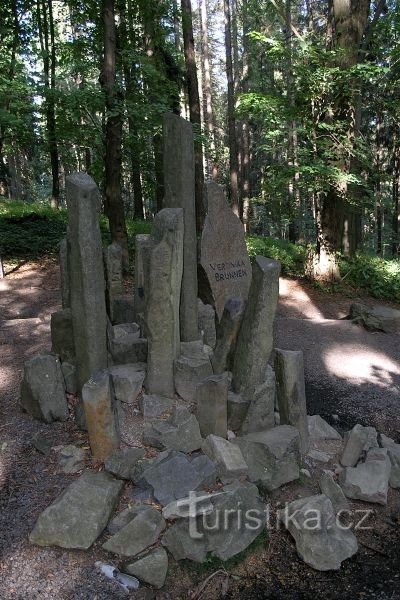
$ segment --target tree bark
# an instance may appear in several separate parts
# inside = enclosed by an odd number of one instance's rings
[[[393,207],[392,226],[392,251],[393,257],[400,257],[400,238],[399,233],[400,223],[399,200],[400,169],[400,149],[396,146],[394,154],[394,162],[392,186],[392,203]]]
[[[215,154],[216,150],[215,143],[214,120],[212,98],[211,75],[210,56],[208,34],[208,23],[207,0],[201,0],[201,27],[202,49],[203,85],[203,118],[207,133],[209,148],[207,159],[207,168],[208,174],[213,180],[217,180],[218,172],[217,163]]]
[[[234,79],[232,55],[232,38],[231,17],[230,0],[224,0],[225,34],[226,67],[227,83],[227,116],[228,128],[230,179],[230,198],[232,210],[238,217],[240,213],[238,187],[238,153],[236,133],[235,105],[234,86]]]
[[[116,56],[117,42],[115,22],[115,11],[114,0],[103,0],[104,54],[103,67],[100,80],[105,96],[106,108],[105,169],[104,203],[105,213],[108,218],[112,242],[118,243],[122,249],[124,269],[128,267],[129,259],[124,207],[121,192],[121,168],[122,158],[121,147],[122,135],[121,94],[117,91],[116,76]]]
[[[194,143],[195,165],[195,195],[196,217],[196,228],[198,236],[201,232],[203,227],[205,217],[204,194],[203,151],[201,137],[201,111],[194,45],[191,0],[181,0],[182,20],[183,40],[186,70],[186,79],[188,92],[189,104],[190,120],[194,126],[195,139]]]
[[[241,151],[242,155],[241,164],[242,208],[243,206],[243,223],[246,235],[250,233],[249,223],[250,211],[250,146],[249,123],[247,116],[242,119],[241,136]],[[241,89],[244,94],[248,93],[249,89],[249,64],[248,41],[248,8],[247,4],[248,0],[243,0],[242,8],[243,14],[243,46],[242,63],[243,61]]]

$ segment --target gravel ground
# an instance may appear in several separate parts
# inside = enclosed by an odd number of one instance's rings
[[[88,552],[30,546],[27,538],[38,516],[75,476],[60,473],[54,448],[46,457],[32,447],[32,438],[39,433],[51,441],[54,447],[71,442],[87,448],[86,436],[77,431],[73,422],[46,425],[33,420],[19,410],[19,387],[24,359],[50,347],[49,314],[59,306],[58,274],[55,262],[47,261],[40,264],[26,264],[0,282],[0,554],[0,599],[98,600],[127,598],[123,592],[97,572],[94,566],[95,561],[113,562],[101,549],[105,533]],[[309,413],[319,413],[344,430],[357,422],[372,424],[400,441],[399,390],[399,337],[368,333],[345,321],[329,321],[346,316],[350,300],[344,297],[327,296],[300,282],[282,280],[282,296],[276,328],[276,345],[285,348],[305,350],[305,358]],[[155,593],[145,588],[131,594],[131,598],[191,598],[274,599],[355,598],[400,599],[400,491],[391,490],[387,507],[372,506],[372,529],[358,534],[360,549],[357,555],[345,563],[338,573],[321,573],[313,571],[298,559],[292,539],[285,531],[272,531],[238,560],[222,565],[214,561],[200,566],[186,561],[177,564],[171,559],[165,591]],[[280,502],[317,492],[316,482],[312,480],[286,486],[268,497],[268,502],[273,506]],[[119,507],[127,506],[132,488],[127,485]],[[366,508],[362,503],[353,503],[353,508]],[[87,455],[87,467],[96,468]]]

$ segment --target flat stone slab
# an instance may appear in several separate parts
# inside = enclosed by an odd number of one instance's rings
[[[117,503],[123,483],[114,479],[109,473],[86,471],[76,480],[40,515],[32,532],[29,537],[30,542],[42,546],[55,545],[63,548],[80,549],[88,549],[95,541],[103,531]]]
[[[68,474],[72,474],[76,473],[81,470],[84,466],[85,454],[84,450],[73,445],[66,445],[61,448],[59,454],[58,460],[61,468],[64,473]]]
[[[282,425],[266,431],[248,434],[234,439],[233,444],[237,445],[241,450],[245,460],[249,467],[249,481],[260,484],[270,492],[289,482],[299,478],[299,433],[297,429],[288,425]]]
[[[378,451],[372,450],[373,455],[369,457],[368,453],[366,462],[358,464],[357,467],[347,467],[340,473],[339,482],[345,495],[350,498],[383,505],[387,505],[387,496],[391,471],[391,463],[386,449],[379,449]]]
[[[319,482],[321,493],[328,497],[331,500],[333,508],[336,514],[349,509],[349,503],[342,490],[338,483],[334,480],[333,475],[325,471],[322,475]]]
[[[138,512],[130,522],[107,541],[103,546],[104,549],[119,555],[130,557],[135,556],[153,544],[157,541],[161,532],[165,529],[166,525],[165,521],[160,512],[150,506],[143,510]]]
[[[355,554],[359,550],[356,538],[350,529],[339,527],[336,521],[336,516],[330,499],[322,494],[293,501],[283,510],[278,512],[278,517],[285,525],[295,540],[297,552],[302,560],[311,567],[319,571],[338,570],[342,562]]]
[[[262,431],[273,428],[275,424],[275,412],[276,390],[276,385],[275,374],[272,368],[268,366],[265,374],[265,378],[264,382],[257,386],[249,403],[247,411],[241,427],[241,433],[244,435],[250,433]]]
[[[148,484],[152,487],[155,498],[159,501],[161,505],[165,506],[173,501],[186,497],[192,491],[199,489],[209,481],[210,473],[204,471],[204,465],[199,465],[192,461],[184,454],[180,452],[168,451],[160,454],[156,459],[151,459],[147,461],[143,461],[134,477],[134,482],[140,485],[142,481]]]
[[[136,464],[140,460],[144,457],[145,451],[143,448],[128,448],[130,449],[117,450],[106,459],[105,464],[106,470],[118,478],[129,480],[133,476]]]
[[[203,443],[202,448],[203,452],[217,465],[218,474],[222,481],[228,482],[247,474],[248,470],[248,466],[244,458],[240,448],[227,440],[212,434],[210,434]]]
[[[141,581],[159,589],[163,587],[167,575],[168,567],[168,555],[164,548],[157,548],[137,561],[124,564],[122,570],[127,573],[136,577]]]
[[[188,402],[194,402],[197,386],[200,382],[213,374],[210,358],[210,354],[202,344],[192,343],[181,344],[181,355],[178,359],[174,361],[174,379],[176,391],[182,398]]]
[[[391,462],[391,471],[389,483],[392,488],[400,488],[400,444],[396,444],[392,439],[387,437],[388,436],[380,435],[380,442],[383,447],[387,449],[388,455]]]
[[[142,400],[140,404],[141,410],[145,421],[151,420],[172,412],[176,405],[176,401],[166,397],[162,396],[154,395],[150,395],[144,394]]]

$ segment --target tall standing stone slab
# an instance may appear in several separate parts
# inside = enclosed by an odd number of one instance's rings
[[[257,256],[253,267],[252,282],[249,295],[249,299],[238,338],[234,362],[233,375],[233,388],[236,393],[241,393],[245,399],[251,400],[255,389],[263,382],[266,368],[273,346],[273,324],[277,306],[279,291],[280,262],[263,257]]]
[[[246,306],[246,302],[241,298],[229,298],[225,305],[222,317],[216,328],[216,342],[214,351],[211,360],[214,373],[219,374],[227,370],[231,371],[233,366],[234,354],[236,343]]]
[[[62,308],[65,309],[70,307],[70,294],[69,255],[69,251],[68,234],[67,237],[63,238],[60,243],[59,256],[60,271],[61,289]]]
[[[163,205],[167,208],[184,208],[184,245],[183,268],[180,309],[180,316],[181,338],[184,343],[199,339],[198,322],[197,289],[197,246],[195,200],[195,175],[193,129],[191,123],[171,113],[165,113],[163,119],[164,155],[163,165],[164,169],[164,189],[165,193]]]
[[[107,311],[110,318],[113,323],[115,322],[115,317],[114,312],[115,308],[114,304],[117,297],[123,293],[122,276],[122,249],[120,245],[114,242],[104,249],[104,263],[106,287],[106,297]]]
[[[77,366],[78,385],[80,389],[95,371],[107,367],[107,356],[105,288],[102,244],[99,224],[100,206],[100,197],[98,189],[92,178],[84,173],[74,173],[66,178],[66,189],[69,223],[69,238],[70,250],[69,255],[71,308]]]
[[[281,425],[291,425],[297,428],[300,434],[300,448],[303,455],[307,453],[309,446],[309,437],[307,413],[305,389],[303,352],[299,351],[291,351],[275,349],[275,370],[277,381],[277,391],[280,420]]]
[[[180,355],[180,336],[179,313],[183,264],[183,209],[164,209],[157,214],[155,218],[152,236],[152,246],[149,250],[149,281],[148,286],[149,292],[146,305],[145,325],[148,342],[148,362],[146,382],[146,386],[148,394],[157,394],[171,397],[174,393],[174,360]]]
[[[151,234],[139,234],[135,236],[135,261],[134,284],[134,313],[135,321],[138,322],[139,315],[145,316],[148,291],[147,287],[148,283],[148,262],[147,257],[149,248],[151,248]]]
[[[201,264],[207,276],[213,294],[217,316],[220,320],[227,301],[232,298],[241,298],[246,301],[248,296],[252,277],[250,261],[246,246],[243,226],[239,219],[231,210],[224,196],[223,188],[212,181],[206,184],[208,211],[204,226],[201,243]]]
[[[227,412],[228,390],[229,386],[228,373],[224,373],[219,375],[213,375],[205,379],[197,385],[195,394],[196,410],[196,414],[199,424],[201,433],[203,437],[207,437],[210,433],[223,438],[227,438]]]
[[[83,386],[82,393],[82,398],[91,449],[94,457],[99,460],[104,461],[119,448],[119,441],[118,422],[114,397],[109,372],[104,370],[98,372]]]

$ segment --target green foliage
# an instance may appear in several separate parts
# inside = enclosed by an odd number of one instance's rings
[[[257,255],[268,257],[277,260],[281,262],[282,274],[294,276],[304,276],[304,264],[306,256],[306,251],[305,246],[293,244],[285,240],[281,240],[277,239],[259,236],[252,236],[247,239],[247,247],[250,257],[253,258]]]
[[[400,259],[387,260],[379,257],[360,254],[352,260],[341,260],[340,267],[343,281],[377,298],[391,300],[396,302],[400,302]]]
[[[59,243],[66,233],[67,219],[67,209],[54,210],[46,203],[29,203],[18,201],[0,200],[0,254],[3,258],[16,260],[27,259],[38,259],[43,256],[57,254],[59,247]],[[152,222],[135,221],[128,218],[127,223],[129,249],[132,257],[134,252],[134,238],[136,234],[150,233]],[[104,244],[110,243],[108,219],[103,215],[100,220],[101,232]]]

